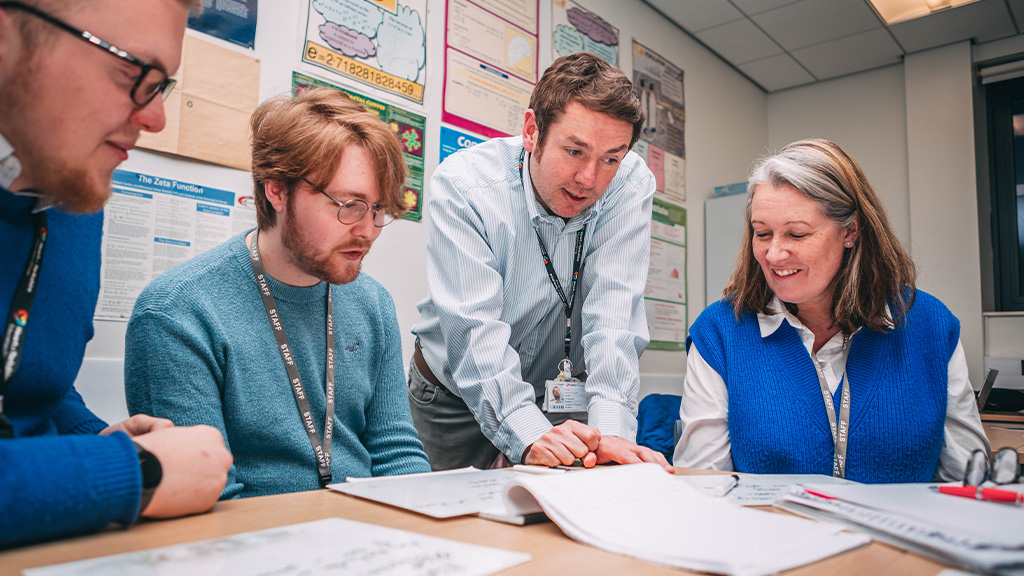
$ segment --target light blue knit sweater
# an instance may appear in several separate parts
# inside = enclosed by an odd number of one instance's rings
[[[209,424],[221,430],[235,459],[221,499],[318,489],[317,463],[304,427],[260,296],[242,234],[220,246],[164,273],[146,288],[137,301],[126,333],[125,390],[130,412],[169,418],[179,425]],[[335,482],[349,476],[365,477],[430,471],[412,422],[406,397],[400,337],[393,302],[385,289],[364,273],[350,284],[332,286],[335,328],[336,385],[332,461]],[[270,279],[270,285],[320,435],[324,428],[325,311],[326,283],[302,289]]]

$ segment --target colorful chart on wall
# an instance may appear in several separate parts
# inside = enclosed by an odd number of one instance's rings
[[[442,125],[440,130],[439,157],[439,164],[443,162],[449,156],[454,153],[471,147],[486,140],[479,136],[447,127]]]
[[[425,117],[410,112],[386,103],[379,101],[345,88],[295,72],[292,78],[292,90],[294,94],[313,86],[327,87],[340,90],[381,118],[399,137],[408,174],[403,190],[405,203],[409,210],[403,215],[403,219],[419,222],[422,217],[424,171]]]
[[[596,14],[587,10],[572,0],[552,0],[552,44],[553,58],[555,58],[582,51],[593,53],[613,65],[619,66],[619,30]]]
[[[521,132],[523,119],[538,73],[538,47],[537,24],[539,0],[448,0],[446,16],[445,69],[442,121],[488,137],[507,136]]]
[[[687,210],[656,198],[653,203],[651,233],[651,244],[648,276],[644,296],[644,301],[651,341],[648,349],[679,351],[684,350],[688,324],[687,307]]]
[[[307,26],[302,61],[322,68],[340,76],[422,104],[425,84],[426,38],[426,0],[309,0]]]
[[[207,0],[204,4],[202,12],[190,15],[188,22],[188,27],[249,49],[254,49],[258,7],[258,0],[218,0],[214,2]]]
[[[647,115],[647,120],[634,150],[646,159],[649,167],[655,175],[657,190],[665,200],[678,204],[685,202],[685,138],[684,74],[682,70],[658,54],[634,40],[633,45],[633,76],[634,86]]]

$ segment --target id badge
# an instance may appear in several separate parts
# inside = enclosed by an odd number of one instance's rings
[[[587,412],[587,404],[584,383],[577,379],[571,377],[571,365],[567,360],[563,360],[561,364],[562,372],[556,379],[545,381],[544,411],[553,413],[564,412]]]

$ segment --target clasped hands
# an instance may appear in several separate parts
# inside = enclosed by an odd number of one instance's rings
[[[636,444],[618,436],[602,436],[597,429],[573,420],[569,420],[554,427],[524,451],[522,460],[524,464],[544,466],[570,465],[579,458],[587,469],[599,464],[613,463],[626,464],[649,462],[659,464],[669,473],[675,471],[662,454]]]

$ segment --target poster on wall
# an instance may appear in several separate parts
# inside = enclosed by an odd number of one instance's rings
[[[453,129],[442,125],[440,132],[441,133],[439,147],[439,164],[443,162],[447,157],[456,152],[473,146],[486,140],[486,139],[473,134]]]
[[[102,242],[101,286],[95,316],[97,320],[127,321],[139,294],[151,281],[168,269],[223,243],[235,235],[256,226],[256,213],[250,191],[245,194],[139,173],[115,170],[112,185],[113,194],[105,209]]]
[[[572,0],[552,0],[552,43],[553,59],[573,53],[583,51],[593,53],[614,66],[619,66],[619,30],[596,14],[587,10]]]
[[[666,199],[677,204],[685,203],[685,119],[683,70],[643,45],[633,40],[633,82],[642,106],[647,114],[647,119],[635,149],[645,159],[655,176],[657,191]]]
[[[442,121],[490,138],[521,133],[524,114],[529,105],[530,96],[538,77],[537,26],[540,0],[448,0],[446,16],[445,71],[442,113]]]
[[[397,134],[401,143],[403,155],[408,174],[403,190],[405,204],[410,209],[403,215],[404,219],[419,222],[422,217],[423,196],[425,127],[426,121],[424,117],[344,88],[295,72],[292,78],[292,90],[294,95],[311,86],[319,86],[340,90],[378,116]]]
[[[651,340],[648,349],[679,351],[685,350],[688,323],[687,310],[687,232],[686,209],[655,198],[653,204],[650,258],[647,283],[645,289],[644,300]]]
[[[202,0],[203,10],[197,14],[190,14],[188,21],[189,28],[250,49],[254,49],[258,7],[258,0]]]
[[[427,0],[309,0],[305,40],[302,58],[303,62],[322,68],[345,79],[362,83],[391,94],[422,104],[425,84]]]

